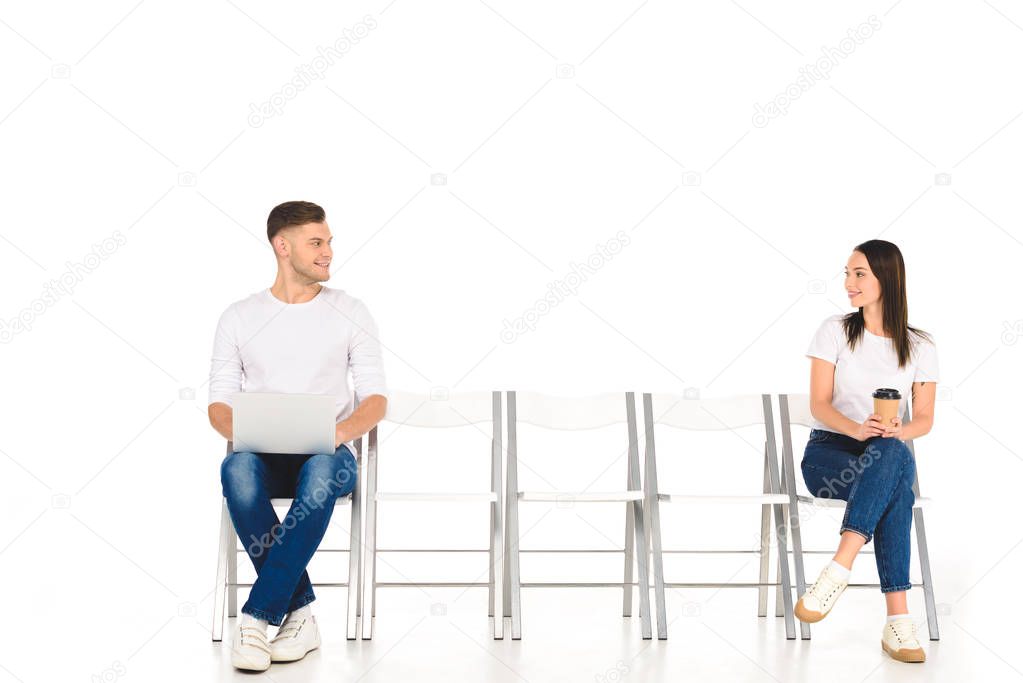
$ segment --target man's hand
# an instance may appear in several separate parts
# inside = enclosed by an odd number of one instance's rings
[[[337,423],[335,431],[335,451],[339,448],[341,444],[351,440],[346,434],[342,428],[342,423]]]
[[[214,429],[222,436],[229,441],[233,441],[233,411],[230,405],[220,402],[216,402],[208,405],[208,413],[210,422]]]
[[[383,395],[374,394],[367,397],[360,403],[351,416],[336,425],[335,434],[335,451],[343,443],[349,442],[359,438],[367,433],[385,416],[387,401]]]
[[[866,419],[858,428],[857,432],[853,436],[859,441],[865,441],[870,438],[884,435],[885,429],[879,414],[871,414]]]

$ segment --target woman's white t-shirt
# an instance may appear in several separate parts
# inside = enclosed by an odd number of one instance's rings
[[[891,339],[873,334],[865,329],[854,351],[849,348],[843,324],[844,314],[836,314],[826,319],[820,326],[812,340],[806,355],[824,360],[835,365],[834,385],[832,404],[843,416],[862,424],[873,411],[873,395],[875,388],[897,388],[901,395],[899,415],[904,415],[913,382],[935,382],[939,381],[937,356],[935,345],[910,333],[912,350],[910,361],[902,368],[898,368],[898,358]],[[834,431],[814,418],[811,426],[815,429]]]

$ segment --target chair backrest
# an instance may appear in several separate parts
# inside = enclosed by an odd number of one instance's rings
[[[430,394],[421,394],[397,391],[388,394],[386,415],[384,419],[388,421],[414,427],[455,427],[485,422],[491,422],[500,418],[499,408],[495,408],[495,395],[500,392],[465,392],[459,393],[437,392]]]
[[[534,392],[507,391],[506,395],[508,443],[507,493],[510,501],[518,492],[518,422],[546,429],[570,431],[594,430],[625,423],[628,439],[628,463],[631,473],[628,481],[638,481],[638,445],[635,394],[625,392],[584,397],[557,397]]]
[[[764,466],[769,468],[770,480],[765,485],[770,483],[770,490],[776,490],[778,480],[773,411],[770,396],[766,394],[739,395],[719,398],[692,398],[671,394],[647,394],[643,395],[645,439],[645,467],[644,486],[649,504],[655,505],[659,491],[655,437],[658,424],[688,431],[730,431],[752,426],[762,426],[764,438],[763,451],[757,445],[754,450],[763,454]],[[750,470],[763,473],[764,469]]]
[[[585,397],[563,397],[525,391],[508,391],[510,401],[514,397],[517,422],[550,429],[567,430],[584,430],[595,429],[626,422],[627,418],[626,406],[627,400],[627,393],[609,393]]]
[[[808,394],[779,394],[779,401],[787,400],[788,408],[788,425],[795,424],[811,428],[813,419],[810,408],[810,398]],[[910,401],[907,401],[906,411],[903,417],[904,422],[911,420]],[[786,414],[783,411],[782,416]]]
[[[653,422],[685,430],[728,430],[753,425],[766,424],[764,395],[740,395],[732,397],[699,399],[691,399],[672,394],[651,394],[653,413]]]
[[[787,394],[788,408],[789,424],[798,424],[806,427],[810,427],[812,423],[812,416],[810,410],[810,398],[808,394]]]

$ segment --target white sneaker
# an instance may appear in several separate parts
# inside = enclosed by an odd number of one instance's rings
[[[309,652],[319,647],[321,642],[317,624],[314,616],[304,617],[293,617],[289,615],[277,632],[270,645],[270,659],[275,662],[287,662],[300,660]]]
[[[271,665],[271,649],[264,630],[253,626],[245,625],[238,625],[232,645],[232,654],[231,658],[233,666],[240,669],[255,671],[266,671]]]
[[[823,619],[830,611],[839,597],[848,585],[848,581],[838,578],[828,564],[822,571],[817,580],[798,601],[795,607],[795,615],[801,622],[814,623]]]
[[[916,637],[917,627],[912,618],[900,618],[886,624],[883,630],[882,639],[882,649],[894,659],[903,662],[924,662],[926,657],[924,651]]]

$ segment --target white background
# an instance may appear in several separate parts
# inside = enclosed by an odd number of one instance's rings
[[[938,501],[927,517],[943,640],[930,646],[929,675],[954,678],[983,661],[991,677],[1018,677],[1023,666],[1012,628],[1020,566],[1017,496],[1021,481],[1018,383],[1023,323],[1016,270],[1023,254],[1021,187],[1023,11],[1007,2],[871,2],[835,8],[813,3],[535,3],[382,1],[355,3],[46,3],[0,9],[3,301],[0,572],[5,606],[0,681],[156,679],[176,671],[211,679],[230,672],[225,649],[208,645],[223,442],[206,421],[206,383],[215,322],[226,305],[272,284],[275,265],[265,234],[266,214],[279,202],[303,198],[323,205],[336,240],[331,285],[365,300],[379,324],[390,388],[410,391],[524,389],[569,396],[628,390],[719,395],[807,391],[806,345],[822,318],[848,309],[840,274],[853,245],[876,236],[898,243],[907,261],[910,322],[934,334],[942,368],[935,428],[917,444],[922,488]],[[645,649],[634,622],[620,620],[620,591],[526,592],[522,643],[487,641],[481,591],[462,601],[410,590],[383,592],[376,641],[356,645],[343,640],[343,590],[321,593],[326,646],[310,664],[316,675],[374,680],[415,672],[515,680],[593,680],[628,659],[629,675],[685,675],[717,665],[754,680],[826,671],[838,681],[905,673],[876,648],[883,605],[875,591],[851,591],[841,639],[822,625],[811,642],[785,642],[779,622],[755,618],[751,591],[692,592],[668,606],[672,617],[691,601],[707,628],[675,621],[673,639]],[[621,542],[621,514],[561,510],[532,531],[536,546]],[[500,332],[621,230],[630,243],[510,344]],[[665,518],[665,546],[698,543],[746,546],[758,532],[758,510],[745,528],[718,525],[715,509]],[[253,127],[250,113],[360,21],[375,27],[276,113]],[[752,116],[873,14],[878,27],[762,128]],[[585,485],[620,454],[621,433],[579,449],[579,481],[553,451],[528,463],[566,489]],[[434,517],[411,509],[381,522],[435,546],[473,545],[459,525],[462,509]],[[723,433],[713,447],[689,452],[688,487],[720,480],[720,454],[746,448],[755,485],[759,454]],[[433,459],[422,488],[472,488],[444,449],[406,440],[396,457]],[[745,559],[705,567],[676,580],[727,579]],[[552,562],[536,571],[594,580],[598,562],[576,567]],[[421,619],[439,601],[462,633]],[[600,635],[568,657],[560,646],[591,626]],[[871,557],[862,557],[853,577],[876,581]],[[66,276],[71,287],[44,302],[46,286]],[[820,523],[824,547],[837,540],[835,519]],[[271,681],[315,674],[274,667]],[[922,591],[913,590],[910,609],[922,621]],[[836,652],[850,660],[836,673]]]

